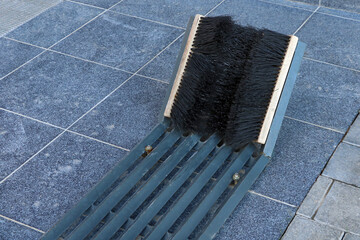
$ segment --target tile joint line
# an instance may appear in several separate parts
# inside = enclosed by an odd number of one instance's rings
[[[44,234],[45,232],[39,229],[26,224],[13,219],[0,214],[0,217],[7,220],[19,225],[23,226],[36,231],[41,233]]]
[[[313,15],[317,12],[320,7],[319,5],[309,16],[299,27],[293,34],[294,35],[306,24]]]
[[[342,134],[344,134],[346,133],[339,130],[334,129],[319,125],[313,123],[298,119],[290,117],[285,115],[284,118],[290,119],[296,121],[306,124],[317,127],[327,130],[335,132]]]
[[[291,204],[288,203],[274,198],[258,193],[252,190],[248,190],[249,193],[260,196],[261,197],[274,201],[282,204],[285,205],[295,208],[299,207],[298,206]]]

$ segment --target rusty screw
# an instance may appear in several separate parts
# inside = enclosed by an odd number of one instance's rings
[[[236,172],[236,173],[233,174],[232,178],[234,182],[234,185],[236,185],[240,179],[240,174]]]
[[[145,151],[148,155],[153,149],[152,146],[148,145],[145,147]]]

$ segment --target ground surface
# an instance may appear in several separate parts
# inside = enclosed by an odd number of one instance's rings
[[[360,234],[359,217],[346,217],[348,223],[344,226],[329,209],[336,208],[336,201],[356,208],[339,211],[341,215],[359,210],[359,178],[349,176],[338,161],[339,156],[358,166],[359,142],[358,134],[353,134],[339,145],[358,112],[360,104],[360,16],[359,3],[355,0],[342,1],[343,5],[323,0],[321,8],[316,0],[306,0],[307,4],[282,0],[213,0],[209,1],[115,0],[81,0],[76,1],[63,1],[30,20],[28,16],[22,18],[16,11],[5,19],[0,18],[1,23],[8,21],[11,16],[19,18],[18,22],[0,33],[0,78],[0,239],[38,239],[68,210],[157,123],[164,96],[188,18],[196,13],[211,15],[232,15],[238,23],[267,28],[287,34],[295,34],[308,45],[272,160],[268,166],[218,234],[217,239],[279,239],[292,221],[284,237],[293,236],[301,225],[309,226],[301,229],[317,228],[334,238],[356,239],[356,236],[343,233]],[[297,211],[317,177],[312,193],[320,194],[321,204],[312,206],[319,198],[315,195]],[[0,9],[0,15],[12,7],[8,4]],[[33,13],[38,15],[44,8],[36,8],[35,3]],[[24,21],[28,21],[8,34],[4,34]],[[322,176],[318,178],[329,160]],[[11,2],[21,4],[20,0]]]

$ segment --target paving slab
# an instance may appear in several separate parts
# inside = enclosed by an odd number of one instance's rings
[[[25,66],[2,80],[0,91],[0,107],[20,113],[65,128],[67,127],[86,112],[93,106],[127,79],[130,74],[119,71],[52,52],[46,52]]]
[[[353,71],[313,61],[304,58],[298,75],[286,113],[286,116],[313,123],[322,126],[337,130],[345,133],[351,124],[356,115],[359,110],[360,102],[360,72]]]
[[[0,63],[1,61],[0,68],[0,78],[5,76],[23,64],[37,55],[43,51],[42,49],[13,41],[4,38],[0,38]]]
[[[90,60],[126,70],[135,72],[137,70],[178,37],[184,30],[162,25],[155,23],[122,15],[112,12],[107,12],[55,46],[54,49],[59,51]]]
[[[339,230],[330,227],[316,222],[310,219],[299,216],[295,216],[295,217],[287,229],[287,230],[281,240],[339,240],[343,232]]]
[[[349,234],[351,233],[346,233],[344,238],[342,239],[345,240],[360,240],[360,236],[359,235]]]
[[[0,217],[0,239],[3,240],[14,240],[23,239],[21,240],[40,239],[41,235],[43,234],[39,232],[24,226],[18,224]]]
[[[308,4],[317,5],[319,4],[319,0],[290,0],[296,2],[300,2]]]
[[[254,184],[251,189],[262,194],[285,202],[297,206],[299,206],[326,164],[329,158],[342,138],[341,134],[293,120],[285,118],[282,125],[272,158],[268,165]]]
[[[333,155],[329,161],[323,173],[323,175],[327,176],[334,179],[350,184],[360,187],[360,147],[358,147],[344,143],[341,143],[338,147]]]
[[[298,213],[306,216],[310,218],[311,218],[317,209],[320,205],[320,204],[328,190],[332,182],[331,178],[324,177],[320,175],[317,179],[299,208],[297,212]]]
[[[359,115],[352,125],[349,131],[346,135],[344,141],[350,142],[351,143],[356,144],[360,146],[360,115]]]
[[[5,36],[12,38],[43,47],[49,47],[81,26],[85,23],[93,18],[97,15],[102,12],[102,10],[66,1],[59,4],[45,12],[27,22]]]
[[[307,57],[350,68],[360,69],[360,54],[359,56],[360,43],[357,39],[360,34],[360,22],[352,20],[352,19],[336,17],[331,15],[327,15],[319,13],[315,13],[304,26],[300,29],[296,35],[304,42],[307,44],[307,49],[304,56]],[[342,15],[341,11],[333,10],[337,11],[337,15]]]
[[[220,230],[214,240],[231,240],[236,239],[259,240],[278,240],[286,228],[286,227],[291,220],[296,209],[292,207],[270,200],[254,194],[248,193],[242,200]]]
[[[321,5],[327,7],[339,9],[360,13],[360,2],[357,0],[343,0],[339,1],[329,0],[321,0]]]
[[[186,27],[190,16],[194,16],[196,14],[200,14],[204,15],[222,1],[220,0],[184,0],[180,1],[174,0],[124,0],[114,7],[112,10],[127,14],[133,15],[135,16],[153,20],[182,27]]]
[[[62,132],[62,130],[30,120],[26,118],[0,110],[0,182],[12,172],[20,166],[49,142]]]
[[[273,4],[266,2],[250,0],[236,1],[238,0],[228,0],[223,3],[210,14],[210,16],[225,15],[231,15],[235,21],[243,25],[249,25],[260,28],[266,28],[286,34],[293,34],[296,30],[309,16],[312,12],[301,9],[280,5]]]
[[[108,9],[119,2],[121,2],[121,0],[76,0],[76,2],[87,4],[94,6],[95,6]]]
[[[80,136],[70,133],[65,133],[55,141],[47,148],[20,169],[6,181],[0,185],[0,214],[42,230],[46,231],[61,218],[63,214],[71,208],[117,163],[124,157],[127,152],[117,148]]]
[[[163,83],[141,77],[133,77],[118,90],[73,126],[71,130],[82,133],[86,135],[91,136],[104,141],[130,149],[136,145],[140,140],[144,138],[159,121],[160,110],[164,101],[165,93],[169,86]]]
[[[61,2],[61,0],[39,0],[35,1],[19,0],[13,1],[15,0],[0,0],[0,24],[1,22],[0,36],[1,36],[10,31],[14,29],[20,25],[28,21],[32,18],[49,8]]]
[[[357,234],[360,234],[360,188],[359,188],[335,181],[324,201],[314,218],[316,220],[330,225],[343,230]]]
[[[178,55],[180,50],[183,37],[181,37],[164,51],[155,59],[149,64],[142,69],[142,70],[138,73],[146,76],[151,77],[168,82],[168,84],[171,80],[172,73],[173,73],[176,61]]]

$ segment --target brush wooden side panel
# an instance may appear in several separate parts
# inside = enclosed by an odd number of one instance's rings
[[[164,116],[170,118],[170,117],[172,106],[174,102],[175,97],[181,82],[182,76],[184,72],[193,43],[195,36],[199,24],[199,20],[203,16],[198,14],[194,17],[194,20],[187,41],[178,69],[176,76],[174,80],[173,84],[167,104],[164,112]]]
[[[290,67],[296,48],[299,39],[295,36],[291,36],[287,50],[277,79],[271,99],[266,113],[260,133],[257,142],[261,144],[265,144],[268,135],[270,130],[271,124],[273,120],[280,98]]]

